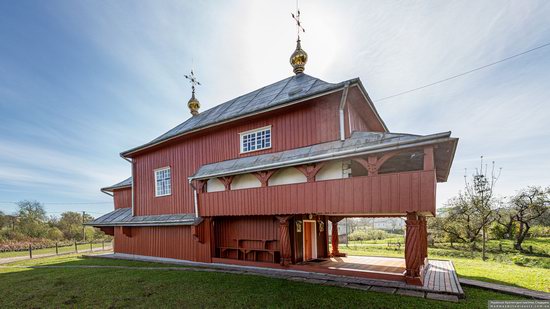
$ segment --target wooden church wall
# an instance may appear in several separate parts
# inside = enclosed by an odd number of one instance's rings
[[[187,178],[194,173],[201,166],[205,164],[247,156],[286,150],[339,139],[338,109],[341,91],[333,94],[306,102],[264,115],[202,132],[194,137],[188,136],[170,146],[135,157],[135,215],[147,215],[177,213],[194,213],[193,196]],[[240,144],[239,133],[270,125],[272,126],[272,148],[267,150],[254,152],[246,154],[240,154]],[[155,197],[154,169],[170,166],[172,174],[172,195],[163,197]]]
[[[210,233],[210,229],[206,228],[202,231],[207,235],[203,235],[203,244],[194,238],[191,230],[191,226],[157,226],[153,227],[130,227],[130,236],[123,234],[123,227],[115,227],[115,234],[114,249],[115,253],[122,253],[149,256],[161,257],[203,262],[211,262]]]
[[[124,188],[122,189],[117,189],[113,191],[114,199],[114,207],[115,209],[124,208],[130,208],[131,206],[132,192],[131,188]]]

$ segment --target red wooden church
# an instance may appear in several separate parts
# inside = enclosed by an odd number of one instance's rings
[[[122,153],[122,157],[131,163],[132,177],[101,191],[114,195],[115,210],[89,223],[114,237],[114,252],[213,263],[223,263],[297,269],[310,269],[308,261],[344,256],[338,249],[338,222],[347,217],[406,217],[406,234],[404,272],[399,274],[380,271],[362,271],[361,275],[420,284],[423,278],[423,269],[427,262],[427,241],[426,218],[436,213],[436,184],[447,180],[458,140],[446,132],[423,136],[410,134],[390,133],[358,78],[336,83],[329,83],[303,73],[307,58],[298,41],[297,47],[290,59],[295,75],[248,93],[200,113],[194,89],[188,104],[193,117],[150,142]],[[347,274],[345,269],[315,267],[318,271]],[[329,238],[328,227],[329,223],[333,232]]]

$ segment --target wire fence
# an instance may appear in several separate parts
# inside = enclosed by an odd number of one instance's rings
[[[34,245],[30,243],[24,248],[19,247],[15,249],[11,248],[0,248],[0,260],[13,258],[17,259],[30,258],[30,259],[40,257],[52,256],[64,254],[79,253],[101,251],[112,250],[113,246],[112,241],[100,240],[102,241],[80,242],[58,242],[48,245],[38,244],[40,245]]]

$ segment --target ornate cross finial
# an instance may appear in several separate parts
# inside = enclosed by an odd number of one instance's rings
[[[188,79],[192,86],[192,91],[194,95],[195,92],[195,86],[200,85],[201,85],[194,74],[194,72],[195,71],[191,70],[190,75],[184,75],[186,79]]]
[[[290,64],[292,65],[294,73],[297,74],[303,73],[307,62],[308,55],[301,47],[300,32],[305,32],[305,29],[302,27],[300,19],[300,11],[298,7],[298,0],[297,2],[296,14],[291,13],[292,17],[296,22],[297,32],[297,42],[295,51],[292,54],[290,58]]]
[[[194,74],[194,70],[191,70],[190,75],[184,75],[186,79],[188,79],[192,86],[192,96],[190,100],[188,102],[188,106],[192,115],[195,116],[199,114],[200,102],[196,99],[195,94],[195,86],[200,85],[201,85]]]
[[[292,17],[296,22],[297,32],[297,37],[299,41],[300,39],[300,32],[305,32],[305,29],[302,27],[300,19],[300,12],[298,8],[298,2],[297,5],[297,11],[296,15],[293,13],[291,13]]]

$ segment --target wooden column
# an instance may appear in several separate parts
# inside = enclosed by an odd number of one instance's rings
[[[328,219],[332,222],[331,243],[332,247],[331,256],[336,257],[342,257],[347,255],[344,253],[340,253],[339,250],[339,241],[338,226],[338,222],[342,220],[344,218],[335,217],[331,217]]]
[[[225,177],[220,177],[219,179],[223,184],[225,188],[226,192],[227,191],[231,190],[231,184],[234,178],[234,176],[227,176]]]
[[[262,187],[266,187],[268,186],[268,182],[270,178],[276,171],[277,170],[271,170],[267,171],[260,171],[252,174],[257,177],[260,182]]]
[[[296,168],[300,171],[306,176],[307,182],[313,182],[315,181],[315,177],[325,164],[325,162],[320,162],[318,163],[300,166],[296,166]]]
[[[421,224],[416,212],[407,213],[406,228],[405,251],[406,272],[405,279],[408,284],[422,285],[422,272],[423,260],[422,255]]]
[[[280,264],[283,266],[288,266],[291,261],[291,245],[290,241],[289,220],[292,216],[278,216],[276,217],[279,221],[280,225],[279,231],[280,229],[280,237],[279,241],[280,243],[281,259]]]

